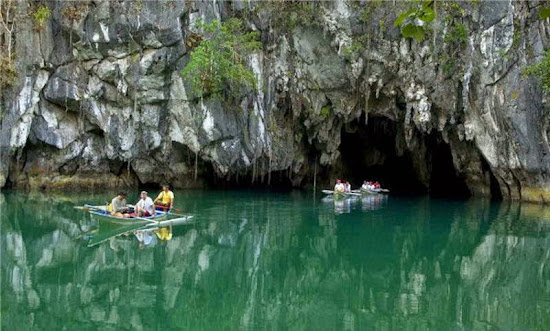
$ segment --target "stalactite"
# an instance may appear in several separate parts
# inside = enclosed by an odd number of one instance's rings
[[[316,192],[317,180],[317,157],[315,157],[314,169],[314,173],[313,186],[314,192]]]
[[[198,156],[199,152],[198,149],[195,153],[194,171],[194,182],[196,182],[198,177]]]
[[[272,148],[270,143],[269,148],[269,165],[268,176],[268,180],[267,184],[270,185],[271,185],[271,181],[272,163]]]

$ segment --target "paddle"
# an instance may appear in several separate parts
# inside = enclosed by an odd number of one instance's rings
[[[74,206],[73,208],[81,210],[89,211],[90,210],[104,210],[102,209],[94,206],[88,205],[84,205],[86,206]]]
[[[167,206],[159,205],[155,205],[155,208],[169,209],[168,208]],[[173,207],[170,210],[182,211],[179,208]]]

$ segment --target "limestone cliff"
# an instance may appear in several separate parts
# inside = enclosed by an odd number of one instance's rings
[[[17,1],[17,20],[14,31],[17,83],[1,91],[2,116],[0,186],[41,188],[137,185],[167,181],[179,188],[214,183],[271,183],[279,180],[298,187],[311,183],[315,169],[326,183],[334,175],[369,176],[369,171],[394,188],[403,182],[427,191],[446,185],[462,185],[469,193],[543,202],[550,202],[550,115],[539,81],[522,75],[523,67],[537,61],[550,45],[550,23],[537,17],[545,1],[496,1],[434,2],[437,17],[430,25],[427,38],[420,42],[405,38],[393,24],[398,14],[412,6],[410,2],[348,1],[317,2],[165,1],[61,1],[31,2]],[[201,100],[189,98],[189,86],[179,73],[189,60],[197,20],[223,19],[241,17],[248,29],[261,31],[262,50],[250,56],[248,62],[258,81],[257,88],[236,103],[213,98]],[[52,15],[39,30],[33,20],[33,10],[39,5],[47,5]],[[465,34],[453,34],[458,24]]]

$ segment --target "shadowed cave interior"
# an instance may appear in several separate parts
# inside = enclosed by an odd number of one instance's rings
[[[464,179],[457,172],[454,167],[450,148],[441,138],[437,132],[428,136],[420,137],[425,150],[424,154],[419,146],[417,151],[410,151],[406,146],[403,128],[397,123],[384,117],[371,117],[366,125],[363,118],[344,127],[342,132],[341,153],[341,168],[342,177],[357,187],[364,180],[379,181],[383,187],[390,189],[393,194],[429,194],[435,197],[467,198],[471,195]]]

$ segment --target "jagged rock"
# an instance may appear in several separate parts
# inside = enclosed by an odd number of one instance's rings
[[[20,74],[16,86],[1,91],[2,117],[0,188],[9,183],[20,188],[32,182],[32,171],[46,160],[52,171],[77,180],[84,174],[106,171],[112,162],[128,164],[130,174],[125,183],[170,181],[179,187],[194,182],[195,165],[200,179],[211,181],[216,177],[231,180],[244,177],[251,182],[271,172],[287,173],[288,181],[299,186],[309,184],[316,164],[321,166],[326,184],[332,175],[353,167],[343,154],[344,135],[365,134],[370,125],[383,127],[388,119],[391,123],[392,148],[376,147],[376,140],[364,144],[366,150],[356,151],[365,166],[384,166],[400,157],[406,159],[421,185],[429,190],[433,180],[432,169],[439,145],[448,149],[452,171],[475,194],[496,194],[498,190],[504,197],[543,202],[550,202],[550,160],[548,104],[536,79],[522,77],[523,68],[534,61],[549,44],[549,25],[538,19],[535,3],[506,2],[456,3],[464,8],[464,15],[441,4],[431,37],[421,43],[403,38],[392,23],[407,4],[387,2],[376,6],[347,1],[313,3],[313,20],[292,26],[283,24],[290,19],[312,14],[290,6],[280,12],[261,2],[193,2],[169,1],[51,3],[52,17],[41,31],[34,31],[31,16],[25,13],[15,33],[15,48]],[[246,59],[258,82],[257,88],[238,100],[206,98],[202,100],[189,99],[189,86],[179,74],[190,58],[189,50],[200,42],[199,20],[226,19],[232,15],[244,17],[244,27],[262,32],[263,49]],[[449,15],[459,15],[468,32],[463,44],[443,40],[453,20],[444,20]],[[114,178],[122,175],[115,170],[107,170]],[[50,146],[39,153],[41,143]],[[155,169],[166,169],[163,174],[155,174]],[[68,160],[80,166],[67,166]]]

